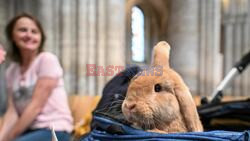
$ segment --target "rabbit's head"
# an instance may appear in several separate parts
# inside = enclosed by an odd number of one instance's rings
[[[142,128],[148,130],[159,132],[179,132],[198,131],[202,131],[202,127],[197,111],[195,104],[193,100],[190,92],[188,88],[185,84],[180,76],[174,70],[170,68],[169,63],[169,59],[170,47],[168,43],[161,41],[154,47],[151,67],[143,71],[135,76],[132,80],[128,88],[127,94],[125,99],[122,105],[122,111],[125,117],[128,121],[133,123],[135,127]]]

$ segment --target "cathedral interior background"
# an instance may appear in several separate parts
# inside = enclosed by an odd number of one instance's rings
[[[87,64],[92,64],[105,67],[109,65],[126,67],[133,64],[142,65],[147,65],[150,63],[152,47],[159,41],[164,40],[168,42],[171,46],[171,66],[178,72],[179,72],[189,87],[193,95],[206,96],[210,95],[218,84],[238,60],[246,53],[250,51],[250,26],[249,22],[250,16],[250,0],[0,0],[0,41],[4,43],[7,50],[8,45],[4,36],[4,29],[9,19],[18,13],[27,12],[37,17],[42,23],[46,33],[47,39],[45,49],[54,53],[58,56],[63,67],[64,71],[65,86],[69,95],[101,95],[104,84],[114,76],[86,76]],[[242,74],[235,78],[231,85],[225,90],[226,95],[239,96],[245,96],[249,94],[250,88],[250,69],[248,69]],[[4,73],[8,62],[0,66],[0,107],[3,107],[6,100]]]

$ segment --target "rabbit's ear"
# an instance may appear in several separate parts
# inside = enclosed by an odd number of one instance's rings
[[[174,89],[175,93],[176,96],[179,103],[180,111],[183,117],[183,119],[189,132],[198,132],[203,131],[203,127],[200,121],[199,116],[197,111],[196,106],[194,102],[190,92],[189,91],[187,87],[179,87]]]
[[[159,42],[156,46],[155,44],[153,51],[152,58],[151,66],[162,66],[169,67],[169,60],[170,50],[170,46],[167,42],[163,41]]]

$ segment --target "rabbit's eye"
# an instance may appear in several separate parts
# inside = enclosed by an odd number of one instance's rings
[[[156,84],[154,87],[155,92],[159,92],[163,89],[162,88],[160,84]]]

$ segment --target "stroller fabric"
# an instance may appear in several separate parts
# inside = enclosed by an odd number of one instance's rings
[[[249,130],[250,128],[250,99],[246,99],[248,100],[233,101],[227,102],[214,103],[202,105],[198,107],[198,109],[199,115],[203,125],[206,130],[213,130],[217,129],[231,131],[240,131]]]
[[[142,130],[136,129],[107,118],[95,116],[94,119],[96,124],[96,128],[92,130],[93,131],[83,137],[82,137],[80,141],[94,141],[98,140],[103,141],[113,141],[111,140],[118,141],[136,141],[140,140],[147,141],[177,141],[175,140],[182,141],[249,141],[249,131],[241,132],[223,131],[219,131],[197,132],[180,133],[166,134],[162,134],[158,133],[146,132]]]

